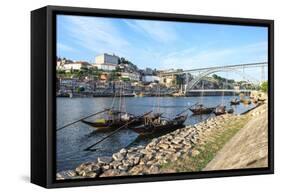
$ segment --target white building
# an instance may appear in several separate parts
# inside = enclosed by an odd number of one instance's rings
[[[152,82],[159,82],[160,80],[161,79],[157,76],[151,75],[145,75],[143,76],[142,77],[142,81],[145,82],[149,83]]]
[[[63,70],[67,71],[76,70],[80,70],[82,68],[89,68],[91,65],[89,63],[85,62],[76,62],[72,63],[68,63],[63,65]]]
[[[116,65],[110,64],[93,64],[93,66],[98,68],[99,69],[106,70],[107,71],[111,71],[116,69]]]
[[[110,55],[110,54],[105,53],[100,55],[99,55],[95,57],[95,64],[93,66],[97,67],[99,69],[106,70],[110,71],[115,70],[118,63],[119,57],[114,55]]]
[[[128,73],[130,72],[121,72],[121,77],[124,78],[131,79],[129,80],[136,81],[140,81],[140,74],[136,72]]]

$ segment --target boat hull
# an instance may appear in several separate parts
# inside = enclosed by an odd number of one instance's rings
[[[199,115],[206,114],[210,114],[216,109],[214,108],[209,108],[195,109],[190,108],[189,110],[194,114],[192,115]]]
[[[96,128],[96,131],[105,131],[114,130],[125,125],[129,122],[131,122],[131,123],[126,126],[131,127],[139,125],[143,123],[144,122],[140,119],[138,119],[132,122],[129,120],[130,121],[122,121],[114,123],[110,122],[101,123],[97,122],[92,122],[84,120],[82,120],[83,123],[95,128]]]
[[[226,114],[226,107],[224,106],[220,106],[216,108],[213,113],[217,116],[221,115]]]
[[[240,101],[232,101],[231,100],[230,105],[239,105],[240,103]]]
[[[170,132],[184,126],[184,123],[187,118],[187,116],[182,116],[172,121],[169,121],[167,124],[163,125],[145,125],[134,127],[131,129],[140,135],[142,137],[158,134],[162,134],[168,132]]]

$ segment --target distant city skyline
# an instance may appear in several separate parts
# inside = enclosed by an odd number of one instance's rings
[[[207,24],[180,22],[156,21],[147,20],[125,19],[94,17],[57,15],[57,56],[64,57],[74,60],[80,60],[93,62],[95,56],[104,53],[114,54],[127,59],[131,61],[142,69],[148,68],[165,69],[188,69],[206,67],[221,65],[227,65],[244,63],[263,62],[267,61],[268,34],[266,27],[261,27],[230,25]],[[255,70],[248,73],[256,77],[260,70]],[[234,74],[233,79],[239,79]]]

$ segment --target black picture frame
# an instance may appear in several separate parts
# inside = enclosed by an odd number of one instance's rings
[[[269,174],[274,174],[274,20],[239,18],[207,16],[177,14],[116,10],[87,8],[52,6],[47,6],[31,12],[31,182],[38,185],[48,188],[82,186],[108,184],[114,184],[144,182],[190,179],[250,175]],[[56,102],[55,98],[56,76],[55,70],[56,54],[56,14],[95,16],[119,18],[128,18],[152,20],[179,21],[202,23],[225,24],[268,27],[268,57],[269,99],[269,110],[268,115],[269,121],[268,140],[268,168],[208,171],[200,172],[150,175],[123,177],[116,177],[93,179],[83,179],[58,181],[55,177],[56,173],[55,168],[56,160]]]

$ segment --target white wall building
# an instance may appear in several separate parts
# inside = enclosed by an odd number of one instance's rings
[[[71,71],[71,69],[74,70],[80,70],[82,68],[89,68],[91,65],[89,63],[83,62],[73,62],[75,63],[71,63],[65,64],[63,65],[63,69],[66,71]]]
[[[116,69],[116,65],[110,64],[93,64],[93,66],[98,68],[99,69],[106,70],[107,71],[111,71]]]
[[[127,78],[133,81],[140,81],[140,74],[135,72],[130,73],[128,72],[122,72],[121,75],[122,78]]]
[[[146,75],[142,77],[142,81],[145,82],[149,83],[152,82],[159,82],[160,81],[160,77],[152,75]]]
[[[113,64],[117,65],[118,63],[118,61],[119,57],[114,55],[110,55],[110,54],[105,53],[100,55],[99,55],[95,57],[95,63],[100,64],[104,63],[107,64]]]
[[[110,71],[115,70],[118,63],[119,57],[114,55],[110,55],[110,54],[105,53],[100,55],[99,55],[95,57],[95,64],[93,66],[97,67],[99,69],[106,70]]]

